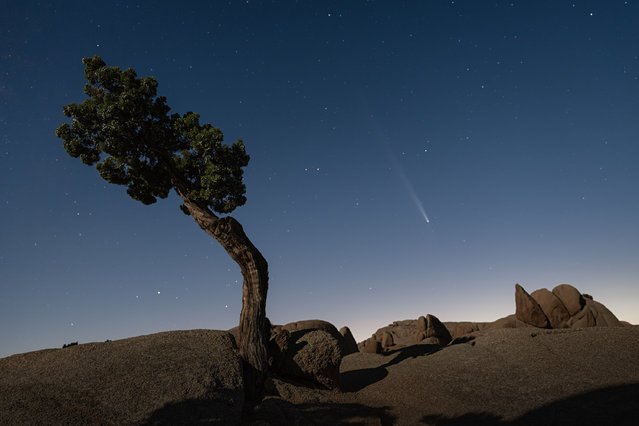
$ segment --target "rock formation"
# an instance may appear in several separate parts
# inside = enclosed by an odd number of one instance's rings
[[[381,342],[376,340],[372,337],[361,343],[360,352],[367,353],[373,353],[377,354],[382,352],[382,347]]]
[[[343,338],[342,341],[342,351],[343,357],[353,353],[358,352],[357,344],[349,328],[347,327],[342,327],[339,331]]]
[[[562,284],[555,287],[552,292],[545,289],[538,289],[529,296],[522,287],[516,284],[516,318],[527,324],[543,328],[573,328],[622,326],[621,322],[602,304],[593,300],[590,296],[585,298],[575,287],[568,284]],[[542,321],[542,316],[547,319],[547,325]]]
[[[389,325],[378,330],[367,340],[358,344],[358,347],[361,352],[374,353],[379,353],[383,351],[416,344],[433,344],[441,346],[445,346],[452,340],[451,335],[446,326],[434,316],[429,314],[426,317],[422,316],[415,320],[410,320],[396,321]]]
[[[530,295],[538,304],[541,309],[545,314],[549,322],[550,328],[563,328],[570,317],[570,314],[561,300],[552,292],[544,288],[535,291]]]
[[[278,373],[287,378],[297,379],[319,385],[327,389],[339,389],[339,369],[342,357],[341,350],[338,340],[329,333],[322,330],[302,330],[290,334],[286,351],[283,355]]]
[[[515,285],[516,318],[530,325],[541,328],[548,328],[549,324],[548,319],[536,300],[529,295],[519,284]]]
[[[272,366],[275,373],[285,378],[302,381],[317,386],[329,389],[339,388],[339,369],[343,355],[344,337],[333,325],[325,321],[317,320],[306,320],[287,324],[283,326],[272,326],[269,348],[273,359]]]
[[[382,348],[386,349],[391,347],[395,345],[393,339],[392,334],[388,333],[389,332],[384,332],[382,336],[381,344]]]
[[[552,293],[558,297],[566,308],[570,316],[576,315],[585,305],[585,301],[583,297],[578,290],[574,287],[568,284],[560,284],[553,289]]]
[[[417,321],[417,331],[415,335],[416,342],[435,344],[441,346],[447,345],[452,339],[451,334],[443,323],[435,316],[428,314],[426,317],[420,316]]]

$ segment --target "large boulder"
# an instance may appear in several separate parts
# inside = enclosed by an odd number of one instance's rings
[[[190,330],[165,332],[103,343],[89,343],[16,355],[0,359],[0,424],[201,424],[240,424],[244,399],[242,363],[231,335],[227,332],[207,330]]]
[[[552,289],[552,293],[560,299],[563,304],[566,308],[571,317],[575,315],[585,306],[585,300],[579,291],[574,287],[568,284],[561,284]]]
[[[386,326],[379,329],[373,334],[372,339],[382,342],[385,332],[391,335],[393,341],[393,345],[398,346],[407,346],[415,343],[416,320],[412,319],[413,320],[406,320],[396,321]]]
[[[382,352],[382,347],[381,342],[377,340],[373,337],[371,337],[365,341],[361,344],[360,345],[360,352],[365,353],[371,353],[378,354]]]
[[[547,328],[550,326],[548,319],[535,299],[530,296],[519,284],[515,284],[516,289],[515,294],[516,310],[515,317],[519,320],[530,325],[541,328]]]
[[[470,322],[459,322],[461,323],[456,323],[452,325],[445,324],[450,331],[451,337],[454,340],[468,335],[476,331],[480,330],[480,327],[478,323]]]
[[[347,327],[342,327],[339,331],[342,336],[342,355],[345,356],[354,353],[358,352],[357,344],[349,328]]]
[[[283,348],[284,352],[277,356],[279,360],[276,371],[284,377],[302,381],[328,389],[339,389],[340,377],[339,369],[342,357],[340,342],[329,332],[316,329],[313,330],[300,330],[293,332],[286,330],[280,332],[284,337],[280,338],[279,347]],[[277,335],[273,340],[277,340]]]
[[[570,318],[569,312],[559,298],[553,293],[546,288],[542,288],[531,293],[531,297],[537,302],[548,319],[551,328],[557,329],[558,328],[563,328],[567,327],[567,322]]]
[[[389,332],[384,332],[382,337],[381,344],[382,348],[387,349],[393,346],[394,344],[392,334],[388,333]]]
[[[418,342],[429,343],[444,346],[448,344],[452,339],[451,334],[443,323],[435,316],[428,314],[426,317],[420,316],[417,321],[416,340]]]
[[[296,338],[309,331],[316,330],[321,330],[328,333],[338,341],[343,355],[348,351],[345,345],[346,345],[344,336],[340,333],[334,325],[327,321],[315,319],[303,320],[286,324],[282,326],[274,326],[272,331],[276,331],[280,329],[286,330]]]

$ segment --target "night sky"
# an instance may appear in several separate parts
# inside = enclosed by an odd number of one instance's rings
[[[270,264],[267,315],[274,324],[316,318],[351,328],[358,342],[392,321],[432,314],[443,320],[491,321],[514,312],[514,283],[531,291],[568,282],[603,303],[621,319],[639,324],[639,0],[581,1],[257,1],[222,2],[2,2],[0,30],[0,357],[74,342],[101,341],[177,329],[227,329],[237,325],[241,304],[241,272],[220,246],[180,210],[176,194],[149,207],[130,199],[123,188],[103,181],[94,169],[67,155],[53,130],[65,120],[61,106],[85,100],[82,57],[101,55],[108,65],[135,69],[140,77],[153,75],[173,112],[194,111],[224,132],[227,143],[242,138],[252,159],[245,172],[248,202],[233,213]]]

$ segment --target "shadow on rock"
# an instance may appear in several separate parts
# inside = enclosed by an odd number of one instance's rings
[[[142,425],[146,426],[155,425],[227,425],[240,424],[241,411],[237,410],[222,399],[205,399],[201,400],[187,400],[175,403],[168,404],[152,413],[151,415]]]
[[[502,418],[486,413],[470,413],[454,418],[450,418],[439,415],[432,415],[424,416],[421,420],[421,422],[428,425],[447,426],[465,426],[478,425],[482,426],[497,425],[502,425],[506,424],[500,419]]]
[[[604,388],[574,396],[566,399],[551,403],[529,412],[517,419],[513,424],[518,425],[540,424],[573,425],[637,425],[637,416],[639,412],[639,383],[635,383]]]
[[[394,350],[382,354],[386,357],[393,357],[384,365],[374,368],[368,368],[343,372],[340,377],[342,390],[349,392],[357,392],[372,384],[383,380],[388,374],[387,367],[398,364],[409,358],[415,358],[432,354],[442,349],[440,346],[428,344],[418,344]]]
[[[432,354],[442,349],[442,347],[438,345],[430,344],[416,344],[414,345],[390,351],[384,354],[386,356],[391,356],[397,353],[397,355],[382,367],[389,367],[400,363],[407,359],[411,358],[415,358],[423,356]]]
[[[394,425],[397,418],[389,413],[391,407],[372,407],[360,404],[350,403],[312,403],[297,405],[297,407],[303,411],[307,418],[312,419],[312,424],[319,425],[355,425],[378,424],[385,426]]]
[[[425,424],[441,426],[464,425],[512,425],[516,426],[533,425],[636,425],[639,411],[639,383],[604,388],[581,394],[545,405],[529,412],[512,421],[504,421],[499,417],[486,413],[472,413],[452,418],[441,416],[424,416],[420,421]]]
[[[386,368],[382,367],[378,367],[376,368],[371,368],[349,371],[342,373],[341,378],[342,390],[346,392],[356,392],[364,388],[385,378],[388,374]]]

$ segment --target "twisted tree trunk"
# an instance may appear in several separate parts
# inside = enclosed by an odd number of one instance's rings
[[[244,370],[245,392],[247,400],[251,401],[259,398],[263,395],[265,378],[268,367],[268,327],[265,312],[265,308],[268,286],[268,263],[245,234],[242,227],[238,221],[231,217],[219,218],[207,208],[198,205],[182,196],[186,209],[202,229],[217,240],[224,248],[233,260],[240,266],[243,277],[243,284],[242,307],[239,326],[239,352],[244,361]]]

